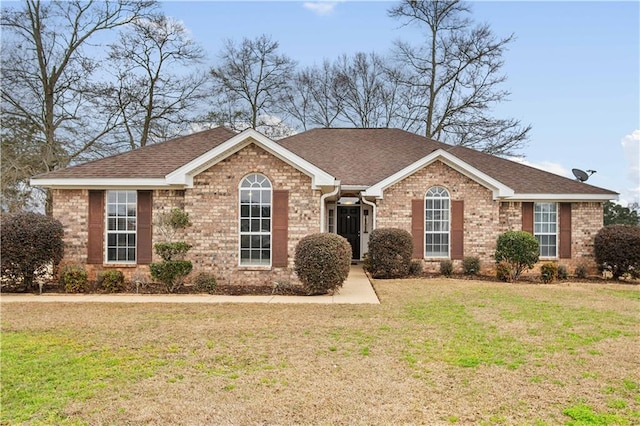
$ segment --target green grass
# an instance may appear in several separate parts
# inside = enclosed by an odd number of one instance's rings
[[[217,423],[358,424],[374,418],[381,424],[439,422],[454,424],[558,424],[579,425],[640,424],[640,368],[629,350],[637,346],[640,329],[640,304],[621,286],[614,294],[611,287],[585,286],[580,288],[502,284],[449,280],[392,280],[375,282],[382,304],[378,306],[244,305],[2,304],[1,424],[165,424],[178,422]]]
[[[495,327],[476,321],[473,316],[466,307],[452,299],[443,298],[434,300],[427,303],[414,303],[407,306],[406,310],[409,318],[413,321],[429,326],[433,329],[433,333],[426,333],[428,338],[410,343],[407,356],[413,359],[419,357],[424,358],[425,362],[430,360],[441,359],[451,364],[463,367],[476,367],[480,365],[503,365],[509,368],[516,368],[524,362],[526,347],[514,337],[499,332]]]
[[[78,423],[65,417],[64,408],[69,402],[89,399],[104,391],[113,391],[123,384],[138,378],[150,376],[159,365],[158,361],[124,350],[113,350],[105,348],[96,348],[73,339],[63,334],[19,332],[3,332],[2,337],[2,364],[1,368],[2,386],[2,422],[41,422],[45,424]]]

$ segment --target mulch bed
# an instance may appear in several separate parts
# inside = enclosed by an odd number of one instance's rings
[[[264,285],[259,286],[251,285],[218,285],[215,290],[210,294],[221,295],[283,295],[304,296],[308,294],[299,286],[282,286],[276,287]],[[125,283],[125,287],[119,293],[160,294],[170,294],[164,285],[151,283],[140,285],[137,290],[135,284],[129,283]],[[65,287],[56,282],[48,282],[43,285],[42,292],[47,294],[56,293],[65,293]],[[1,288],[1,293],[32,293],[37,294],[39,289],[32,291],[26,292],[19,285],[3,284]],[[201,294],[203,292],[190,285],[184,285],[171,294]],[[90,283],[90,286],[86,293],[95,294],[100,294],[107,293],[103,290],[98,288],[94,283]]]

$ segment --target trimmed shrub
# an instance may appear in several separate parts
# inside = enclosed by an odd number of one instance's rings
[[[577,278],[584,279],[588,277],[588,268],[585,264],[581,264],[576,267],[575,271],[575,275]]]
[[[97,280],[99,286],[109,293],[121,291],[124,287],[124,275],[121,271],[117,270],[109,270],[99,273]]]
[[[342,286],[349,273],[352,254],[351,246],[345,238],[336,234],[328,233],[317,233],[303,237],[296,246],[294,264],[295,271],[302,283],[304,289],[308,295],[332,293]]]
[[[640,227],[629,225],[611,225],[603,228],[596,234],[594,242],[594,249],[596,261],[601,271],[610,271],[614,278],[619,278],[626,274],[630,274],[634,278],[640,277]]]
[[[1,219],[0,245],[2,249],[1,262],[2,277],[17,280],[21,280],[25,290],[30,290],[35,287],[34,280],[46,274],[50,267],[55,267],[62,260],[64,252],[63,236],[64,232],[62,224],[57,220],[41,214],[30,213],[2,214]]]
[[[423,265],[422,261],[418,260],[412,260],[410,264],[409,271],[409,275],[417,277],[422,276],[423,272]]]
[[[199,291],[211,294],[215,292],[217,285],[217,281],[214,275],[210,273],[204,272],[199,272],[195,277],[193,282],[196,289]]]
[[[557,276],[559,280],[564,280],[568,279],[568,270],[566,266],[564,265],[559,265],[558,268]]]
[[[496,264],[496,276],[498,280],[505,282],[511,282],[512,280],[511,266],[505,261],[501,261]]]
[[[411,234],[405,230],[394,228],[379,228],[371,231],[369,242],[369,255],[371,259],[371,273],[374,278],[402,278],[409,275],[411,260],[413,249],[413,242]]]
[[[548,262],[541,265],[541,278],[544,283],[549,283],[555,280],[558,276],[558,266],[554,263]]]
[[[440,274],[445,276],[446,277],[450,277],[453,273],[453,264],[451,260],[442,260],[440,263]]]
[[[157,254],[165,261],[172,260],[176,257],[182,259],[192,246],[184,242],[162,242],[154,244],[154,249]]]
[[[497,263],[505,262],[504,266],[508,267],[510,276],[509,282],[516,282],[525,269],[532,269],[539,258],[539,244],[535,237],[527,232],[523,231],[509,231],[502,234],[498,237],[496,250],[494,256]]]
[[[475,275],[479,274],[480,270],[480,261],[479,257],[475,256],[467,256],[463,258],[463,271],[465,275]]]
[[[74,293],[83,292],[88,290],[88,274],[84,267],[80,265],[67,265],[62,270],[60,274],[60,284],[64,285],[65,292],[70,293]]]
[[[192,270],[192,264],[190,261],[180,260],[167,260],[157,263],[152,263],[149,265],[151,274],[153,278],[164,284],[169,292],[173,292],[182,286],[184,279]]]

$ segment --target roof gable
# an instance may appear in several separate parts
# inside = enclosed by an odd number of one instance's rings
[[[172,185],[183,185],[190,188],[193,184],[193,177],[252,143],[256,144],[271,154],[312,178],[312,186],[316,188],[322,186],[335,186],[335,178],[321,169],[290,151],[253,129],[247,129],[209,151],[187,163],[170,173],[166,177],[167,182]]]
[[[253,129],[249,129],[238,134],[226,128],[217,128],[181,137],[165,142],[151,145],[124,153],[36,176],[31,179],[31,184],[37,186],[67,188],[136,187],[134,188],[154,187],[159,188],[166,187],[183,188],[192,186],[194,176],[250,144],[254,143],[312,178],[312,187],[335,186],[335,178],[315,165],[296,155]]]
[[[365,196],[374,196],[379,198],[383,198],[383,193],[385,189],[413,174],[419,170],[438,160],[487,188],[493,191],[494,199],[514,196],[513,188],[512,189],[483,172],[468,164],[451,154],[441,149],[437,149],[428,155],[402,169],[385,179],[368,188],[364,193]]]

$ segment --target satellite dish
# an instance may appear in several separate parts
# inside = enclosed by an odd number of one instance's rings
[[[572,172],[578,181],[583,182],[587,181],[590,175],[591,175],[597,171],[593,170],[587,170],[586,172],[582,170],[574,168],[573,170],[572,168]]]

